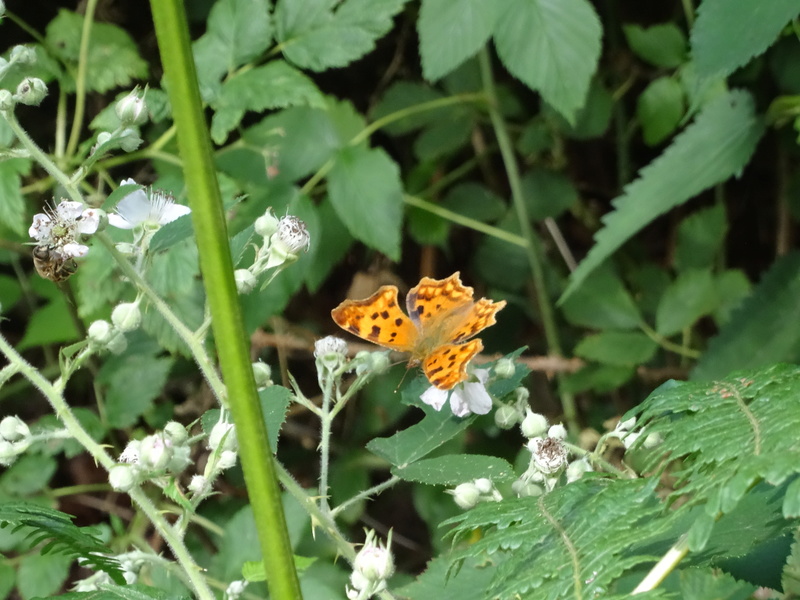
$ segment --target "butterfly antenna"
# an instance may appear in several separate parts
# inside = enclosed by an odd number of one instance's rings
[[[408,373],[409,373],[410,367],[407,366],[407,367],[403,374],[394,391],[396,394],[403,383]],[[398,363],[394,363],[396,364],[400,364],[399,361]]]

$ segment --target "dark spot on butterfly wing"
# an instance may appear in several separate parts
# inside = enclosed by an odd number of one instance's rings
[[[389,312],[385,310],[383,311],[382,311],[380,315],[384,320],[388,320],[389,316]]]
[[[371,331],[367,336],[371,339],[378,339],[381,332],[381,327],[376,325],[373,325]]]

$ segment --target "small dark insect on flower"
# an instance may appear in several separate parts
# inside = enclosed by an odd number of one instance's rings
[[[65,257],[54,247],[50,245],[38,245],[33,248],[32,254],[34,265],[38,274],[42,277],[57,283],[64,281],[76,272],[78,266],[74,259],[70,257]]]

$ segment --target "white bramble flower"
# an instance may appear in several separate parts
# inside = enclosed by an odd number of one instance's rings
[[[103,211],[91,208],[87,209],[79,202],[62,200],[54,209],[34,215],[28,234],[37,241],[37,246],[46,247],[51,255],[55,254],[54,258],[63,261],[73,258],[85,256],[88,252],[89,248],[81,243],[82,236],[94,234],[99,227]]]
[[[492,400],[486,389],[485,384],[489,376],[489,371],[485,369],[474,369],[473,373],[478,381],[469,381],[460,383],[451,390],[442,390],[433,386],[429,387],[422,395],[420,399],[439,412],[449,397],[451,410],[455,416],[464,417],[472,413],[482,415],[490,412],[492,405]]]
[[[116,212],[108,215],[109,224],[120,229],[133,229],[139,227],[150,229],[156,229],[181,217],[190,213],[191,209],[185,205],[176,204],[172,196],[159,190],[151,190],[149,194],[143,189],[139,189],[122,198],[116,206]],[[137,183],[132,179],[122,180],[121,185],[134,185]]]

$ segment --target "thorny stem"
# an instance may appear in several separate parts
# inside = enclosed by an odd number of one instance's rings
[[[321,414],[321,434],[319,447],[320,451],[319,500],[321,511],[326,514],[330,514],[330,507],[328,497],[328,488],[330,449],[330,437],[332,424],[334,415],[331,414],[331,402],[333,391],[334,378],[332,373],[328,372],[326,377],[324,377],[324,384]]]

